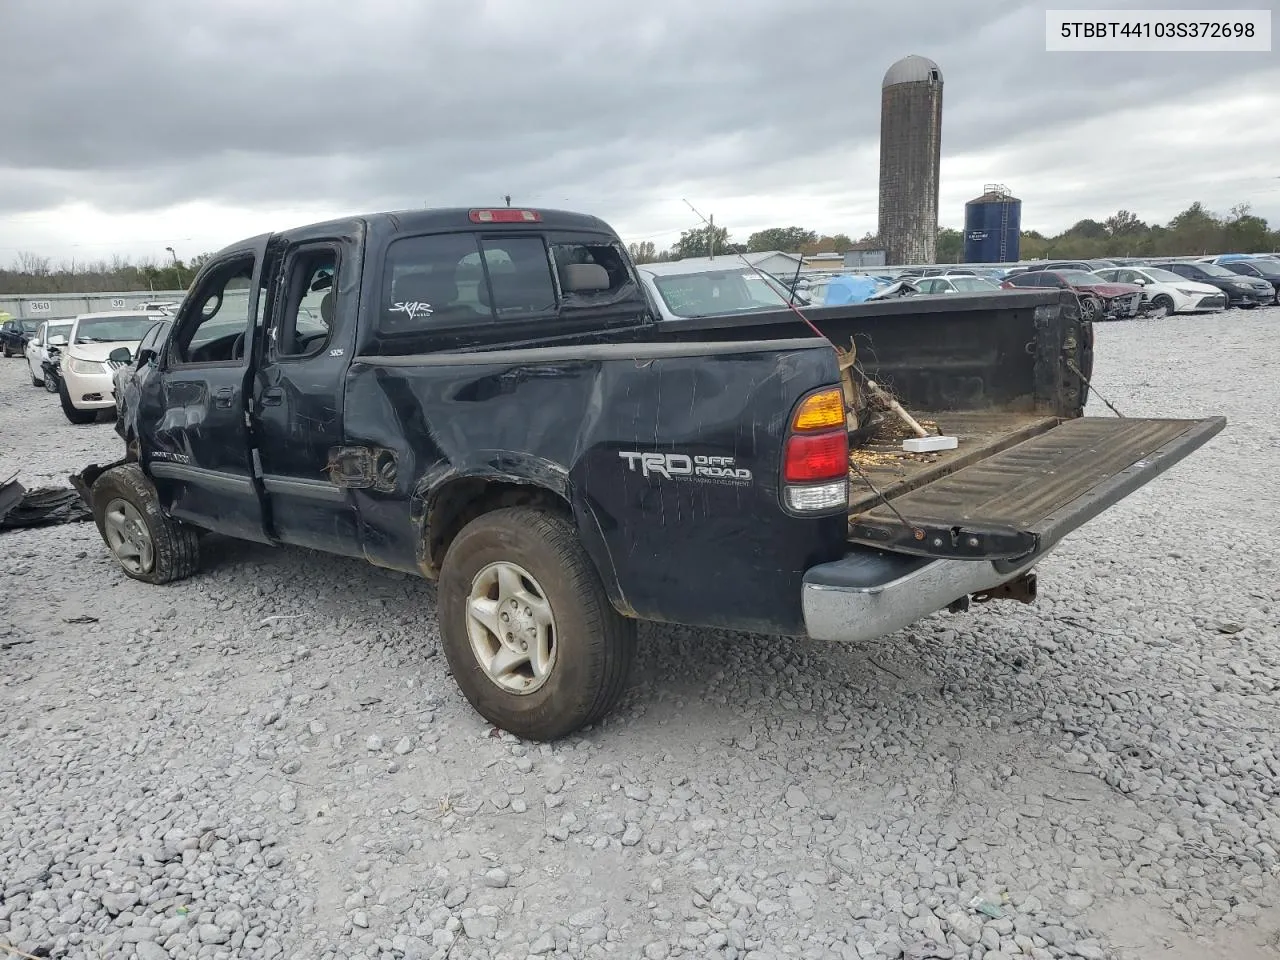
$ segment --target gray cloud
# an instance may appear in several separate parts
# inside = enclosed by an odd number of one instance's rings
[[[1217,85],[1225,96],[1251,76],[1276,69],[1268,54],[1051,54],[1044,52],[1044,4],[1011,5],[1005,0],[914,0],[886,6],[794,0],[788,5],[705,0],[624,5],[579,1],[451,0],[428,3],[328,0],[220,0],[219,4],[150,0],[107,6],[70,0],[10,0],[0,18],[6,40],[6,75],[16,94],[0,98],[0,232],[5,218],[77,199],[107,212],[139,212],[201,199],[249,208],[317,205],[350,211],[491,200],[508,191],[523,202],[573,205],[634,223],[655,206],[696,188],[700,196],[825,195],[832,210],[873,210],[880,78],[893,59],[913,51],[938,60],[945,77],[944,157],[1032,143],[1055,130],[1138,103],[1174,103]],[[1118,129],[1111,144],[1089,144],[1059,162],[1088,172],[1091,151],[1138,147],[1143,133]],[[1028,186],[1041,170],[993,171],[990,178]],[[1206,174],[1169,158],[1167,176],[1196,179]]]

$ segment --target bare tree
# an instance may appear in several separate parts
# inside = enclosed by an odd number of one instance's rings
[[[44,277],[50,275],[51,267],[50,258],[41,256],[29,251],[19,251],[17,261],[17,271],[34,276]]]

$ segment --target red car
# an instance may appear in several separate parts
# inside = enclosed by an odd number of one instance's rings
[[[1082,318],[1086,320],[1101,320],[1124,319],[1137,316],[1143,309],[1143,292],[1141,287],[1133,284],[1110,282],[1091,272],[1064,269],[1025,272],[1009,277],[1002,285],[1009,289],[1050,287],[1071,290],[1079,296]]]

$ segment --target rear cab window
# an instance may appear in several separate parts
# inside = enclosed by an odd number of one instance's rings
[[[520,341],[638,321],[648,306],[620,244],[605,236],[568,231],[506,232],[495,230],[465,231],[398,237],[388,245],[383,264],[370,354],[393,354]]]

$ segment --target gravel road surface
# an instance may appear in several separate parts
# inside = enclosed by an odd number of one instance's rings
[[[871,958],[1277,958],[1280,937],[1280,308],[1099,326],[1096,386],[1127,415],[1228,415],[1230,427],[1208,447],[1076,534],[1041,567],[1041,600],[937,616],[875,643],[852,647],[647,625],[634,686],[619,711],[596,728],[551,746],[522,743],[487,727],[457,692],[440,651],[431,585],[355,561],[214,540],[201,575],[170,587],[147,587],[120,574],[90,523],[0,534],[0,942],[32,955],[86,958],[396,958],[480,960],[569,957],[867,960]],[[57,481],[89,460],[113,459],[120,445],[109,423],[73,427],[16,360],[0,362],[0,477],[15,471],[28,486]]]

